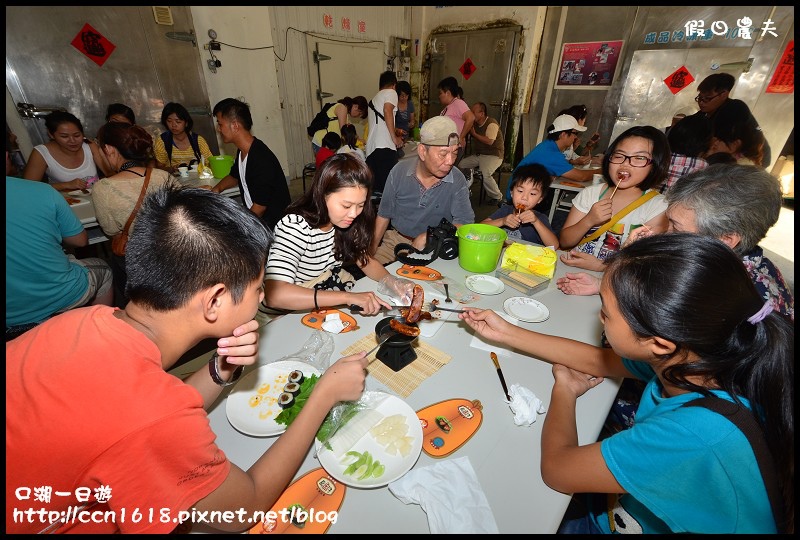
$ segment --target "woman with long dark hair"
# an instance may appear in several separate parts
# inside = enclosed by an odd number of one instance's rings
[[[553,364],[554,385],[542,433],[541,471],[544,482],[558,492],[577,494],[559,533],[791,533],[794,529],[794,359],[794,331],[791,322],[760,296],[739,257],[719,240],[691,233],[669,233],[639,239],[610,257],[600,287],[602,323],[611,348],[602,348],[566,338],[543,334],[511,325],[493,311],[469,308],[460,317],[481,336]],[[598,442],[579,443],[575,424],[576,400],[602,382],[604,377],[635,378],[646,383],[633,426]],[[741,428],[735,419],[744,416],[753,429]],[[710,406],[719,403],[724,413]],[[756,450],[764,444],[764,455]]]
[[[54,111],[43,118],[50,138],[49,142],[35,146],[28,159],[21,177],[30,180],[42,181],[47,177],[51,185],[59,191],[64,192],[89,188],[101,177],[111,173],[98,145],[85,137],[81,121],[71,113],[60,111]]]
[[[364,161],[351,154],[335,154],[327,159],[317,170],[311,188],[287,208],[286,215],[276,224],[265,275],[265,304],[271,308],[295,310],[328,306],[357,304],[365,314],[375,314],[388,304],[372,292],[358,293],[350,291],[354,283],[351,275],[343,269],[343,265],[357,265],[368,277],[398,292],[410,281],[392,277],[381,264],[370,256],[369,250],[374,232],[375,212],[371,199],[373,174]]]

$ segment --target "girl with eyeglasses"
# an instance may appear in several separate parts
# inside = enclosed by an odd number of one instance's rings
[[[670,159],[670,150],[665,134],[653,126],[637,126],[626,130],[612,143],[603,158],[602,169],[605,182],[584,188],[572,201],[572,208],[559,235],[561,249],[572,249],[569,253],[561,256],[561,260],[568,265],[589,270],[603,271],[605,259],[621,248],[631,231],[645,225],[654,231],[663,232],[667,227],[666,209],[668,205],[657,188],[667,175]]]

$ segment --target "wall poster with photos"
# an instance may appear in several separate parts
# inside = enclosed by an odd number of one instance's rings
[[[613,81],[623,43],[622,39],[615,41],[603,41],[576,43],[564,43],[562,51],[558,71],[557,88],[575,88],[590,89],[610,87]]]

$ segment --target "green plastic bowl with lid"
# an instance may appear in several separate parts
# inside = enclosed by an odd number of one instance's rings
[[[229,174],[234,162],[234,157],[227,155],[220,155],[218,156],[212,156],[208,158],[208,163],[215,179],[221,179]]]
[[[504,230],[498,227],[486,224],[468,224],[457,228],[457,236],[459,240],[459,265],[464,269],[471,272],[482,273],[494,272],[498,263],[507,234]]]

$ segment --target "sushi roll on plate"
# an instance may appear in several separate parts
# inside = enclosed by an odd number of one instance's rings
[[[299,383],[293,382],[288,382],[284,387],[284,393],[288,393],[293,396],[297,396],[300,392],[301,388]]]
[[[302,384],[305,379],[303,372],[299,370],[294,370],[289,374],[288,378],[288,382],[293,383],[297,383],[298,385]]]
[[[289,408],[294,404],[295,400],[295,396],[288,392],[284,392],[279,395],[278,400],[278,405],[283,409]]]

